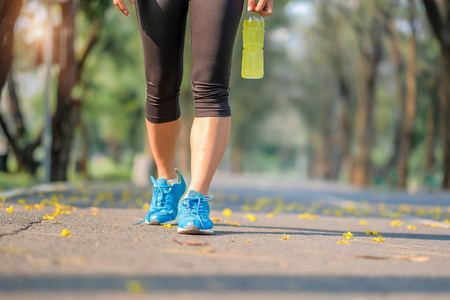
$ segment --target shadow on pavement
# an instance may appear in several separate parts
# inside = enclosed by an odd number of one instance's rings
[[[249,231],[226,231],[221,227],[234,227],[233,225],[223,224],[215,224],[215,234],[219,236],[222,235],[256,234],[279,235],[285,233],[291,235],[315,235],[332,236],[341,235],[346,232],[341,231],[329,230],[315,229],[305,228],[283,227],[260,226],[244,225],[238,226],[241,228],[246,228],[266,230],[274,230],[270,232],[266,231],[257,231],[253,230]],[[394,232],[378,232],[384,236],[382,237],[391,238],[416,239],[423,240],[435,240],[446,241],[450,240],[450,235],[436,234],[392,233]],[[351,231],[355,237],[368,237],[365,232],[355,231]]]
[[[356,276],[200,276],[196,275],[184,276],[99,276],[69,276],[59,275],[53,277],[49,276],[9,278],[4,276],[0,277],[0,292],[25,292],[29,291],[38,292],[87,292],[102,291],[106,290],[113,291],[127,291],[127,283],[131,280],[135,280],[144,286],[148,292],[169,292],[181,291],[204,292],[232,292],[236,291],[255,292],[321,292],[354,293],[419,292],[435,293],[450,292],[450,277],[400,277],[392,276],[378,277]]]

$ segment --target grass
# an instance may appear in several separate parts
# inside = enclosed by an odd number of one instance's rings
[[[18,188],[31,186],[37,183],[36,179],[35,179],[30,175],[26,173],[8,173],[0,172],[0,189],[5,189]]]

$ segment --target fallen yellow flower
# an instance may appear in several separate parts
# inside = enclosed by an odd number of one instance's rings
[[[92,214],[95,216],[99,215],[97,214],[99,213],[94,211]]]
[[[439,227],[441,226],[437,223],[433,223],[432,225],[431,223],[431,227]]]
[[[219,222],[222,221],[218,218],[211,218],[211,221],[214,222]]]
[[[246,218],[253,222],[258,220],[256,218],[254,215],[253,215],[249,213],[248,213],[243,217]]]
[[[284,233],[282,238],[280,239],[283,240],[288,240],[289,239],[289,235],[287,235]]]
[[[227,217],[231,216],[232,212],[230,209],[227,208],[222,211],[224,212],[222,212],[225,217]]]
[[[32,206],[28,205],[25,205],[25,209],[28,210],[32,210]]]
[[[299,214],[298,218],[301,219],[307,219],[311,216],[310,215],[309,213],[305,213],[303,214]]]
[[[378,233],[374,231],[366,231],[366,235],[378,235]]]
[[[269,213],[269,215],[268,213],[266,217],[269,218],[273,218],[274,216],[274,214],[273,213]]]
[[[14,210],[12,205],[8,208],[6,208],[6,212],[8,213],[12,213]]]
[[[160,227],[169,228],[174,228],[174,226],[170,224],[164,224]]]
[[[343,241],[338,241],[335,243],[342,244],[350,244],[349,241],[345,240],[341,240]]]
[[[377,236],[379,237],[375,237],[374,236],[373,241],[378,242],[384,242],[385,239],[380,235]]]
[[[46,220],[53,220],[54,218],[54,216],[50,215],[44,215],[43,219]]]
[[[62,236],[70,236],[70,231],[65,229],[63,229],[61,233]]]
[[[349,230],[348,232],[343,234],[343,238],[346,239],[351,239],[349,238],[353,237],[353,235]]]
[[[84,217],[84,215],[82,214],[80,214],[79,217]]]
[[[368,224],[365,220],[361,220],[359,223],[359,225],[368,225]]]
[[[41,205],[37,204],[33,205],[34,208],[38,210],[39,210],[43,207]]]
[[[399,220],[396,220],[391,222],[391,226],[396,227],[403,225],[404,223]]]
[[[144,294],[145,292],[145,286],[140,282],[136,280],[128,280],[126,284],[128,292],[132,294]]]
[[[251,240],[247,240],[248,243],[251,243]]]
[[[412,230],[416,230],[417,228],[417,226],[415,225],[409,225],[408,224],[407,229]]]

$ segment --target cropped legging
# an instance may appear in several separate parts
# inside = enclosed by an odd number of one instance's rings
[[[226,117],[231,115],[229,100],[229,88],[231,61],[234,42],[243,6],[243,0],[137,0],[136,4],[139,24],[143,46],[146,78],[146,119],[153,123],[163,123],[176,120],[180,117],[179,96],[180,88],[183,75],[183,55],[187,13],[190,5],[191,39],[192,46],[191,51],[192,70],[191,77],[191,84],[195,106],[195,117]]]

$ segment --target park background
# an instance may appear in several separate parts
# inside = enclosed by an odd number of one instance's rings
[[[434,188],[450,189],[450,24],[450,2],[445,0],[290,0],[274,0],[274,15],[266,18],[265,75],[262,80],[246,80],[241,78],[240,71],[242,52],[242,23],[236,38],[231,78],[232,137],[219,171],[228,173],[265,174],[276,177],[307,178],[344,182],[383,189],[406,188],[411,191]],[[137,157],[149,152],[144,121],[145,83],[142,48],[134,8],[127,2],[131,14],[125,18],[110,0],[78,0],[57,1],[15,0],[0,2],[0,158],[0,188],[24,186],[44,181],[45,152],[43,147],[45,82],[47,69],[45,61],[48,20],[53,22],[50,104],[52,113],[51,181],[129,180]],[[180,95],[183,127],[178,147],[177,165],[184,173],[189,171],[189,130],[194,110],[190,82],[190,31],[186,35],[183,82]]]

